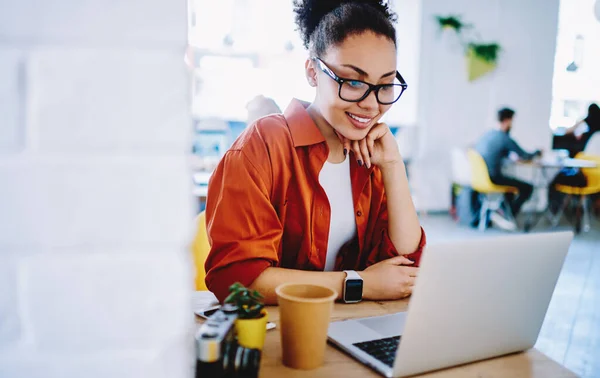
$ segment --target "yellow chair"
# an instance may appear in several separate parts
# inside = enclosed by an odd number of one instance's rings
[[[511,186],[503,186],[494,184],[490,178],[488,168],[482,156],[476,150],[469,149],[467,153],[471,171],[471,187],[476,191],[480,193],[482,200],[479,225],[479,230],[484,231],[487,227],[488,212],[500,209],[505,201],[504,196],[507,193],[518,194],[518,189]],[[504,206],[505,210],[510,214],[510,206]]]
[[[596,167],[592,168],[582,168],[581,170],[586,178],[587,184],[585,187],[578,187],[560,184],[555,185],[555,189],[560,192],[568,195],[556,217],[554,217],[555,222],[554,225],[556,226],[567,204],[572,197],[576,197],[577,201],[577,208],[579,208],[579,204],[582,203],[583,211],[582,217],[578,214],[576,218],[575,231],[580,232],[582,227],[581,222],[581,217],[584,221],[583,228],[584,232],[590,231],[590,203],[589,196],[595,194],[600,193],[600,156],[596,155],[591,155],[581,152],[576,155],[575,158],[592,162],[596,164]]]
[[[194,264],[196,268],[196,277],[195,282],[196,290],[199,291],[208,290],[205,283],[205,278],[206,274],[204,266],[205,262],[210,250],[210,246],[207,233],[205,213],[202,211],[196,219],[197,225],[197,231],[191,246]]]

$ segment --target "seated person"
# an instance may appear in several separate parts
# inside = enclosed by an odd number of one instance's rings
[[[540,151],[530,153],[523,150],[509,135],[512,128],[515,111],[508,108],[503,108],[498,111],[498,121],[497,128],[489,131],[483,135],[474,148],[482,155],[488,168],[491,181],[495,184],[499,185],[516,187],[519,191],[516,197],[512,194],[506,194],[507,198],[513,217],[517,216],[522,206],[531,196],[533,192],[533,186],[527,182],[511,177],[505,176],[501,170],[503,159],[508,157],[509,153],[514,152],[523,160],[530,160],[537,156],[542,155]],[[491,213],[491,219],[494,224],[501,228],[511,230],[517,229],[513,218],[506,216],[502,211]]]
[[[550,183],[548,193],[548,202],[550,211],[555,215],[560,208],[565,196],[555,189],[557,184],[578,187],[585,187],[587,184],[587,180],[582,171],[577,168],[563,168]],[[584,150],[587,143],[593,134],[600,131],[600,108],[597,104],[593,103],[588,106],[588,112],[587,116],[565,131],[565,135],[572,135],[576,140],[580,141],[579,145],[581,150]],[[582,152],[580,151],[571,151],[571,155],[575,156],[575,152]]]
[[[232,283],[239,282],[262,293],[267,304],[276,304],[275,287],[286,282],[314,283],[336,289],[340,299],[347,270],[357,271],[363,280],[362,298],[374,300],[402,298],[411,295],[425,238],[411,198],[405,169],[398,145],[388,126],[378,121],[400,97],[406,85],[397,70],[397,53],[393,14],[385,1],[350,1],[328,2],[306,0],[295,3],[296,21],[310,55],[305,64],[307,82],[317,90],[312,104],[293,99],[283,114],[273,114],[260,119],[245,130],[220,162],[209,183],[206,212],[207,226],[211,247],[205,266],[207,287],[222,301]]]
[[[600,108],[597,104],[593,103],[588,106],[588,113],[586,117],[575,124],[566,130],[565,135],[574,135],[576,139],[585,141],[583,146],[591,137],[594,133],[600,131]]]
[[[281,110],[273,99],[266,97],[262,95],[258,95],[253,98],[246,104],[247,116],[247,124],[250,125],[260,118],[267,115],[272,114],[276,114],[281,113]]]

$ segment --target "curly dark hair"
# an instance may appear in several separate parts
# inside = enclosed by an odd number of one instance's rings
[[[335,1],[327,0],[294,0],[294,6],[295,20],[306,48],[316,56],[321,56],[329,46],[341,43],[350,35],[359,34],[366,31],[370,31],[388,38],[396,45],[396,32],[393,24],[396,20],[396,16],[386,1],[374,0],[339,0]]]

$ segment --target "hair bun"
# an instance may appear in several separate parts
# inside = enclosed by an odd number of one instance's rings
[[[369,5],[380,11],[391,21],[395,21],[394,13],[389,8],[388,1],[378,0],[294,0],[293,2],[295,17],[295,21],[300,32],[305,47],[308,48],[310,43],[310,38],[322,19],[329,13],[343,4],[348,4],[352,3]]]

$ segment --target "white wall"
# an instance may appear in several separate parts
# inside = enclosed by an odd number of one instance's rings
[[[449,208],[450,162],[450,149],[454,146],[464,146],[472,143],[493,124],[496,110],[503,106],[509,106],[517,111],[513,132],[514,137],[525,149],[550,148],[550,131],[548,127],[552,94],[552,80],[557,28],[559,0],[454,0],[421,0],[422,19],[418,113],[419,135],[419,159],[411,169],[415,199],[420,210],[444,210]],[[454,36],[447,32],[439,34],[434,15],[460,14],[466,22],[473,23],[484,41],[497,41],[504,48],[496,71],[471,83],[467,79],[465,60],[461,49]]]
[[[93,377],[191,377],[193,357],[193,318],[190,301],[193,282],[186,246],[193,216],[190,179],[185,160],[190,126],[188,103],[188,80],[183,61],[186,39],[186,2],[127,0],[116,2],[61,0],[45,2],[30,0],[0,0],[0,377],[48,378]]]

